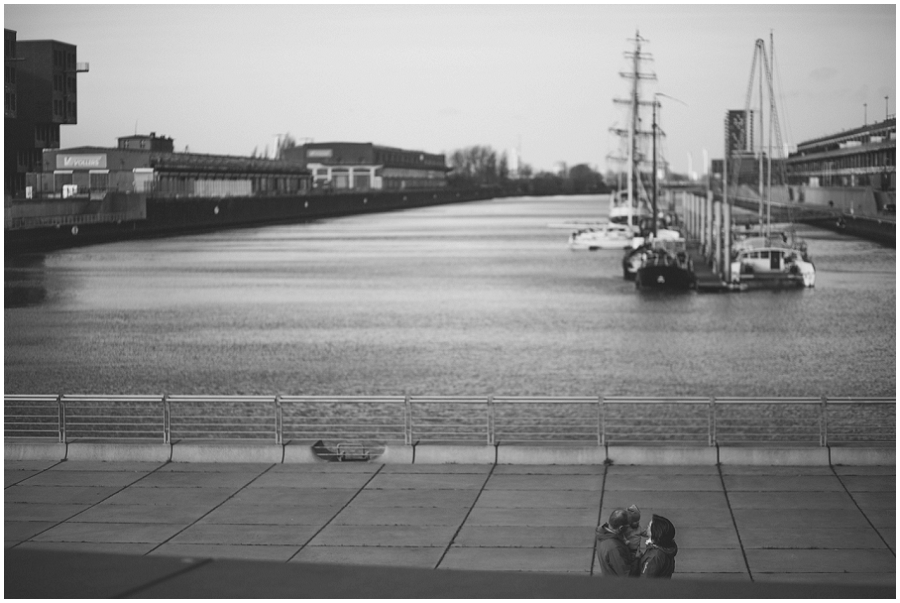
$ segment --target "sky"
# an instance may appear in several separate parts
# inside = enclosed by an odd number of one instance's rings
[[[276,135],[290,134],[296,140],[365,142],[445,154],[473,145],[487,145],[502,153],[514,150],[537,171],[586,163],[605,173],[620,142],[609,130],[625,121],[613,98],[627,98],[629,82],[620,76],[638,30],[654,60],[643,67],[657,75],[653,90],[676,100],[660,97],[665,154],[674,172],[702,171],[704,151],[711,159],[723,156],[725,111],[745,108],[756,39],[774,39],[776,98],[783,139],[788,145],[881,120],[896,113],[896,6],[892,4],[847,5],[615,4],[400,4],[146,5],[4,4],[4,27],[17,31],[18,40],[52,39],[77,45],[77,61],[90,63],[90,72],[78,75],[78,124],[61,127],[61,147],[114,146],[118,136],[153,133],[174,138],[176,151],[244,156],[273,148]]]

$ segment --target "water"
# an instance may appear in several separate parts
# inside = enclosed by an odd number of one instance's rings
[[[810,227],[801,227],[818,272],[816,289],[718,294],[639,292],[622,276],[620,251],[572,252],[566,247],[567,231],[547,228],[549,222],[603,218],[609,205],[606,197],[506,199],[148,241],[123,242],[5,260],[5,393],[283,394],[400,395],[893,396],[896,388],[895,250]]]

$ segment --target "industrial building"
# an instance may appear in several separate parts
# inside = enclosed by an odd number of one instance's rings
[[[309,143],[284,150],[282,156],[284,160],[301,165],[312,172],[314,188],[329,190],[385,190],[389,191],[446,188],[448,167],[443,154],[434,154],[377,145],[370,143],[331,142],[327,143]]]
[[[77,62],[77,49],[75,45],[53,40],[19,41],[15,31],[4,29],[5,87],[5,130],[4,189],[6,195],[21,196],[25,190],[26,174],[40,169],[43,149],[60,148],[60,126],[77,124],[77,74],[88,71],[88,64]]]
[[[310,191],[310,171],[296,163],[258,158],[174,152],[173,139],[150,134],[120,137],[116,148],[82,147],[44,151],[40,170],[28,174],[26,196],[33,198],[63,198],[78,197],[101,198],[108,193],[148,193],[155,197],[212,197],[294,195]]]

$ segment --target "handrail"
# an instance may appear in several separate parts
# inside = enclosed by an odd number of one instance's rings
[[[79,439],[160,439],[167,444],[179,439],[236,439],[269,440],[281,445],[287,440],[325,440],[405,443],[451,441],[494,445],[513,442],[620,443],[668,443],[674,445],[765,444],[802,443],[821,446],[896,441],[896,397],[789,397],[491,396],[445,396],[211,395],[5,394],[4,398],[5,438],[57,438],[61,443]]]

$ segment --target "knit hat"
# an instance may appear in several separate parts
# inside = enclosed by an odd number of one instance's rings
[[[633,504],[626,509],[628,516],[628,520],[630,525],[638,524],[640,522],[641,514],[640,510],[637,506]]]

